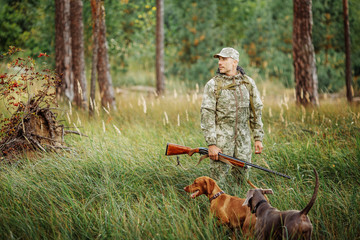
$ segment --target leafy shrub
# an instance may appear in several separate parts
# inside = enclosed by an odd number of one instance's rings
[[[33,150],[40,149],[44,151],[46,147],[55,148],[62,146],[64,133],[63,126],[57,124],[56,115],[49,109],[56,104],[56,87],[60,82],[55,73],[48,69],[43,69],[37,72],[35,59],[28,57],[16,57],[16,53],[21,52],[21,48],[10,47],[7,53],[2,54],[2,59],[6,59],[10,62],[6,65],[9,72],[0,73],[0,98],[5,104],[6,111],[12,116],[6,118],[2,113],[0,123],[0,135],[1,139],[0,146],[0,155],[10,157],[24,150]],[[37,58],[48,57],[47,53],[40,53]]]

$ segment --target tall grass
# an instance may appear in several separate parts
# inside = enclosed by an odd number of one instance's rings
[[[89,136],[66,135],[65,140],[73,150],[59,153],[41,153],[35,158],[20,158],[12,165],[2,164],[0,178],[0,239],[6,239],[227,239],[232,235],[226,226],[218,225],[209,212],[209,201],[204,195],[194,200],[182,189],[197,177],[209,174],[208,159],[195,168],[197,157],[180,156],[181,166],[176,166],[176,158],[164,156],[166,143],[171,142],[193,147],[206,146],[200,128],[200,116],[201,91],[171,90],[163,97],[135,94],[118,95],[118,108],[115,112],[99,108],[94,119],[88,119],[87,114],[73,109],[59,114],[69,127],[76,128]],[[275,194],[269,197],[272,205],[280,210],[301,209],[309,202],[314,189],[313,168],[317,169],[320,177],[320,189],[316,202],[309,214],[314,226],[313,239],[360,239],[360,199],[359,195],[360,171],[360,122],[359,106],[348,106],[344,100],[322,102],[320,109],[304,109],[293,104],[292,92],[276,92],[276,96],[270,96],[272,86],[264,84],[260,89],[264,96],[263,120],[265,129],[264,152],[259,156],[253,156],[253,163],[286,173],[294,178],[289,180],[254,169],[250,173],[250,180],[259,187],[272,188]],[[243,198],[250,186],[238,186],[230,183],[226,191]]]

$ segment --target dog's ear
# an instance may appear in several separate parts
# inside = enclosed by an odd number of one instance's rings
[[[249,206],[249,202],[253,196],[255,191],[251,189],[252,190],[248,190],[245,201],[244,202],[242,206],[247,206],[252,207],[250,206]]]
[[[206,178],[205,182],[206,184],[205,188],[207,192],[207,194],[211,194],[213,192],[215,184],[214,181],[210,178]]]
[[[271,189],[261,189],[261,191],[263,195],[266,194],[274,194],[273,190]]]

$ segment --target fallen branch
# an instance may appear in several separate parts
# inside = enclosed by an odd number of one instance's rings
[[[80,132],[68,130],[63,131],[66,133],[76,134],[82,136],[88,137],[88,136]]]

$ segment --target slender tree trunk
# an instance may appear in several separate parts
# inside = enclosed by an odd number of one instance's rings
[[[293,25],[293,62],[295,74],[296,90],[296,102],[305,106],[310,105],[317,106],[319,105],[318,96],[318,81],[316,67],[314,48],[312,42],[312,0],[293,0],[293,8],[294,12]]]
[[[63,30],[64,38],[64,64],[65,68],[64,75],[64,83],[65,83],[64,87],[65,87],[64,91],[65,95],[69,100],[69,101],[73,101],[74,95],[73,82],[72,61],[71,41],[70,22],[70,0],[63,0],[64,2],[64,32]]]
[[[156,0],[156,88],[157,94],[161,95],[164,93],[165,89],[164,68],[164,0]]]
[[[92,11],[93,25],[93,52],[92,59],[91,80],[90,98],[89,109],[89,115],[92,116],[94,115],[95,100],[96,80],[97,71],[98,53],[98,41],[99,31],[100,5],[100,0],[91,0]]]
[[[71,32],[72,54],[72,66],[74,81],[74,101],[76,105],[86,110],[87,100],[87,85],[85,73],[84,43],[83,32],[83,16],[82,18],[83,5],[82,0],[70,0],[71,16]]]
[[[63,36],[64,28],[64,2],[60,0],[55,0],[55,63],[56,73],[58,74],[63,84],[64,79],[63,73],[65,72],[64,60],[63,62],[64,56],[64,34]],[[56,90],[56,93],[58,98],[62,98],[64,89],[63,90],[63,85],[62,83]]]
[[[347,0],[343,0],[343,7],[344,27],[344,37],[345,41],[346,67],[346,90],[347,98],[348,102],[352,102],[354,93],[353,92],[352,82],[351,65],[351,52],[350,31],[349,23],[348,8],[348,2]]]
[[[97,67],[98,73],[98,81],[100,90],[101,102],[102,106],[111,108],[116,109],[114,91],[112,83],[112,79],[110,74],[110,70],[108,54],[108,47],[106,37],[105,11],[104,3],[101,1],[100,17],[99,32],[99,37],[98,41],[99,45],[98,54],[98,63]]]
[[[55,17],[56,34],[56,70],[59,75],[61,75],[61,85],[58,87],[57,92],[58,96],[62,97],[64,94],[71,102],[74,96],[73,91],[73,85],[72,62],[71,42],[70,23],[70,0],[55,0],[56,13]]]

